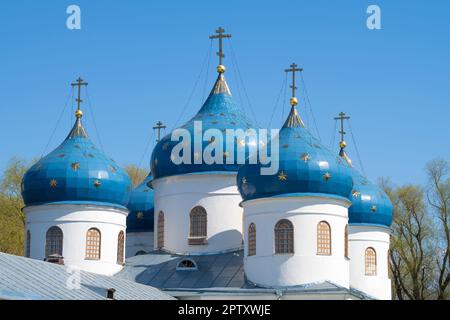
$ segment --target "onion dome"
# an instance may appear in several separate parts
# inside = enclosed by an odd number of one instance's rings
[[[381,188],[369,181],[364,177],[355,169],[351,167],[352,176],[354,185],[352,190],[351,197],[352,205],[349,209],[349,224],[355,225],[360,224],[380,225],[390,227],[392,223],[393,215],[393,206],[388,196]]]
[[[210,173],[237,173],[239,165],[238,159],[241,159],[243,150],[245,154],[243,160],[248,154],[248,145],[256,143],[256,138],[241,138],[234,136],[232,141],[227,141],[227,130],[236,130],[240,129],[244,132],[253,126],[233,100],[230,90],[224,76],[226,69],[222,62],[224,57],[222,41],[232,37],[220,26],[209,39],[217,39],[219,43],[219,50],[217,54],[219,58],[219,63],[217,67],[218,77],[208,97],[201,108],[195,116],[182,126],[161,139],[156,146],[151,156],[151,170],[155,179],[176,175]],[[185,129],[190,141],[184,140],[184,137],[176,141],[171,141],[172,135],[176,130],[179,134],[179,129]],[[185,150],[178,152],[174,152],[174,155],[183,157],[182,163],[175,164],[172,153],[173,149],[180,144],[184,144]],[[205,161],[204,154],[207,150],[211,150],[211,159]],[[216,150],[223,151],[216,157]],[[211,136],[204,135],[207,131]]]
[[[295,96],[296,87],[295,80],[296,72],[303,70],[294,63],[285,72],[292,72],[292,95],[290,102],[292,108],[288,117],[278,135],[279,148],[278,153],[279,164],[277,173],[273,175],[261,175],[261,167],[272,167],[276,164],[263,165],[260,163],[243,165],[238,172],[237,183],[239,190],[244,201],[259,198],[286,196],[319,195],[347,198],[352,188],[352,181],[348,167],[343,162],[341,158],[334,155],[317,140],[305,127],[296,108],[298,100]],[[262,154],[268,154],[269,157],[273,158],[269,151],[263,150]],[[273,141],[265,147],[269,150]]]
[[[127,217],[127,232],[152,232],[154,229],[154,200],[153,190],[147,185],[152,179],[151,172],[144,181],[131,193],[130,200],[128,204],[129,214]]]
[[[349,217],[349,224],[358,225],[356,224],[369,225],[380,225],[390,227],[392,223],[393,215],[393,206],[387,194],[378,186],[369,181],[352,166],[352,162],[345,150],[346,146],[344,139],[345,132],[343,119],[350,119],[342,111],[337,119],[341,119],[341,128],[340,132],[341,136],[341,140],[339,144],[340,148],[339,156],[343,159],[345,164],[349,167],[352,176],[353,186],[350,197],[352,204],[348,211]]]
[[[190,149],[190,163],[175,164],[172,160],[172,149],[181,142],[171,140],[172,133],[168,134],[159,141],[152,154],[151,161],[151,169],[155,179],[175,175],[214,172],[238,172],[238,148],[245,148],[247,155],[249,139],[236,139],[233,143],[234,152],[227,151],[226,130],[234,130],[241,129],[244,131],[253,127],[252,125],[233,100],[228,86],[223,73],[219,73],[218,77],[207,99],[197,114],[180,128],[187,130],[191,138]],[[216,140],[213,136],[210,140],[203,141],[203,134],[210,129],[216,129],[224,137],[222,142],[223,158],[222,164],[217,162],[210,164],[206,163],[202,153],[208,146]],[[194,149],[195,144],[194,139],[202,140],[200,152]],[[201,124],[201,130],[195,128],[195,124]],[[231,153],[235,159],[229,158]]]
[[[269,165],[253,164],[246,164],[240,168],[237,179],[238,187],[244,201],[253,199],[280,196],[322,195],[343,197],[347,198],[352,188],[352,181],[349,170],[342,160],[326,148],[305,128],[294,104],[284,125],[279,133],[279,171],[274,175],[261,175],[261,168]]]
[[[96,147],[88,137],[81,120],[82,113],[79,107],[76,113],[76,120],[74,125],[67,137],[60,146],[32,166],[25,174],[22,181],[22,195],[26,206],[36,205],[65,203],[70,204],[91,204],[115,206],[125,209],[129,199],[131,188],[131,182],[128,174]]]

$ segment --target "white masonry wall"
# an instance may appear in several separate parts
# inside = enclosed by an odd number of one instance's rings
[[[180,254],[206,254],[238,249],[242,247],[242,208],[238,205],[242,200],[236,185],[236,173],[222,173],[189,174],[161,178],[153,181],[155,213],[154,245],[157,246],[158,213],[163,210],[165,219],[164,238],[164,250]],[[190,210],[197,206],[205,207],[207,214],[207,245],[189,245],[188,240],[190,229]]]
[[[59,227],[63,233],[63,249],[62,254],[64,258],[65,265],[75,267],[87,271],[107,275],[112,275],[120,271],[123,266],[117,263],[118,235],[121,230],[125,233],[126,225],[126,218],[129,211],[105,206],[62,204],[51,204],[45,205],[25,207],[24,212],[26,216],[26,230],[29,230],[31,236],[30,257],[34,259],[44,260],[45,256],[46,234],[48,229],[53,226]],[[86,239],[87,231],[91,228],[97,228],[101,233],[101,243],[100,260],[86,260]],[[126,234],[125,237],[125,243],[124,247],[126,247]]]
[[[391,300],[391,281],[388,272],[388,254],[390,239],[390,229],[386,227],[365,225],[349,225],[349,252],[350,260],[350,285],[354,288],[364,292],[378,299],[385,300]],[[369,276],[365,274],[365,250],[370,247],[374,248],[376,253],[376,276]]]
[[[317,282],[330,281],[345,288],[349,288],[349,260],[345,256],[345,228],[347,224],[349,201],[323,197],[306,197],[286,197],[258,199],[243,202],[244,214],[245,235],[246,243],[248,243],[248,225],[253,222],[256,226],[256,255],[248,257],[248,248],[246,244],[245,248],[244,267],[247,278],[256,284],[268,287],[291,286],[306,284]],[[294,254],[275,254],[275,246],[274,229],[277,222],[282,219],[286,219],[292,222],[294,229]],[[317,254],[317,226],[320,221],[327,221],[331,228],[332,254],[328,256]]]
[[[150,253],[149,252],[153,251],[154,232],[127,232],[126,237],[126,257],[132,257],[136,255],[140,252]]]

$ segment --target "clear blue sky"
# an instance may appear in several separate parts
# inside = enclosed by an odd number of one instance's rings
[[[152,127],[159,119],[172,128],[186,104],[210,46],[209,35],[220,25],[233,34],[232,43],[244,85],[239,85],[228,43],[225,47],[228,82],[234,95],[251,117],[251,112],[244,92],[245,88],[260,125],[267,127],[285,76],[283,71],[293,60],[305,68],[304,77],[322,141],[328,146],[333,136],[334,118],[341,110],[352,116],[351,123],[367,176],[373,181],[382,176],[389,177],[397,184],[424,182],[423,168],[428,160],[438,156],[449,160],[450,72],[450,1],[346,1],[236,1],[136,1],[76,0],[31,1],[3,0],[0,6],[0,107],[2,118],[0,129],[0,170],[13,155],[29,160],[42,154],[71,90],[69,84],[80,75],[89,82],[88,90],[101,142],[106,153],[123,165],[134,163],[147,167],[151,149],[145,153],[147,143],[152,137]],[[211,87],[217,62],[214,44],[208,74],[202,73],[196,90],[180,122],[186,120],[200,108],[206,80],[207,90]],[[69,104],[46,152],[50,151],[64,139],[73,121],[73,103]],[[369,4],[378,4],[382,11],[382,30],[371,31],[366,28],[366,9]],[[66,7],[71,4],[80,5],[82,12],[82,30],[66,29]],[[94,142],[99,143],[91,113],[85,109],[85,123]],[[283,110],[279,102],[273,124],[280,126]],[[349,136],[349,155],[357,162],[355,149]],[[306,121],[312,131],[316,132],[312,121]],[[302,103],[300,113],[308,120]],[[288,107],[283,99],[285,118]]]

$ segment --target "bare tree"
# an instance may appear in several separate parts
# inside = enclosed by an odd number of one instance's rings
[[[431,161],[427,164],[426,169],[429,180],[427,195],[428,202],[434,214],[435,221],[437,222],[437,232],[435,261],[438,273],[437,286],[437,299],[443,300],[449,297],[450,271],[450,238],[449,215],[450,183],[449,173],[450,169],[447,161],[442,159],[436,159]]]
[[[425,208],[424,193],[420,187],[412,185],[408,185],[403,187],[393,190],[384,186],[394,205],[394,221],[392,227],[393,232],[390,253],[389,251],[390,259],[389,263],[393,280],[394,290],[397,299],[401,300],[405,299],[418,300],[428,299],[432,293],[430,290],[433,272],[431,263],[429,245],[431,230],[431,222],[427,217]]]

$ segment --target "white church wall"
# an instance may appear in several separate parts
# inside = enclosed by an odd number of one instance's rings
[[[132,257],[136,255],[140,252],[148,253],[153,251],[154,241],[154,232],[127,232],[126,237],[126,257]]]
[[[345,288],[349,288],[349,262],[345,255],[345,230],[348,220],[348,207],[351,202],[323,197],[285,197],[281,198],[269,198],[247,201],[243,203],[244,211],[245,239],[248,244],[248,227],[251,222],[256,224],[256,255],[248,257],[248,245],[245,246],[244,268],[248,280],[260,285],[271,287],[284,286],[292,286],[317,282],[330,281]],[[274,229],[277,222],[282,219],[288,219],[294,225],[294,254],[275,254],[275,240]],[[331,226],[331,255],[317,255],[317,226],[320,221],[325,221]]]
[[[164,250],[175,253],[184,254],[200,254],[213,253],[242,248],[242,209],[239,205],[242,199],[236,186],[236,173],[208,173],[206,174],[190,174],[161,178],[153,181],[155,213],[155,227],[154,244],[157,245],[157,233],[158,215],[160,211],[164,212]],[[190,210],[197,206],[203,206],[207,213],[207,245],[191,245],[187,243],[190,231]]]
[[[126,218],[128,211],[110,207],[83,205],[53,204],[55,205],[46,205],[25,207],[24,212],[26,216],[26,227],[31,233],[30,257],[36,259],[41,260],[45,260],[46,233],[51,226],[58,226],[63,231],[63,248],[62,253],[65,265],[100,274],[108,275],[112,275],[120,271],[123,266],[117,263],[118,235],[121,230],[125,233],[126,225]],[[86,239],[87,231],[91,228],[96,228],[100,231],[101,235],[100,260],[86,260]],[[126,238],[124,246],[126,248]]]
[[[349,225],[349,245],[350,267],[350,285],[354,288],[364,292],[378,299],[387,300],[391,300],[391,281],[388,274],[388,254],[390,239],[390,232],[389,228],[379,226],[359,225]],[[370,247],[376,250],[376,275],[370,276],[365,274],[365,250]]]

